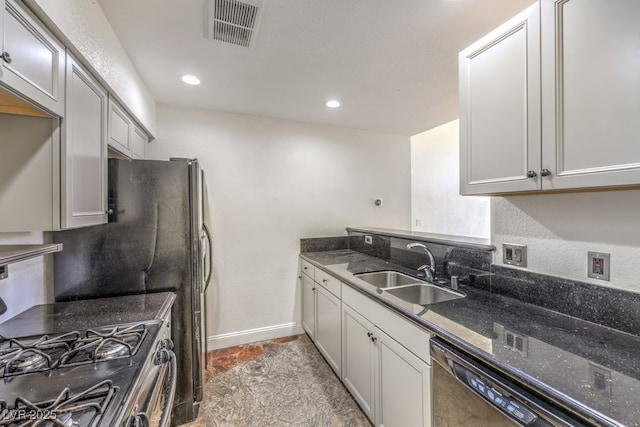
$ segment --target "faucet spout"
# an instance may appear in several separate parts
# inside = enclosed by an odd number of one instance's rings
[[[423,265],[417,268],[419,270],[423,270],[425,273],[427,279],[434,280],[436,271],[435,266],[435,260],[433,255],[429,249],[425,245],[421,243],[414,242],[407,244],[407,249],[412,249],[418,247],[425,251],[429,259],[429,265]]]

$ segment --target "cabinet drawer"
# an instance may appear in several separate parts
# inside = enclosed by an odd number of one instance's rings
[[[315,273],[315,281],[324,288],[339,298],[341,298],[341,283],[339,280],[320,269],[316,268]]]
[[[350,306],[384,332],[411,352],[430,365],[429,341],[430,334],[412,323],[408,320],[401,317],[365,295],[345,284],[342,284],[342,301]]]
[[[314,279],[314,272],[315,268],[312,264],[307,261],[301,258],[300,263],[300,271],[309,277],[309,278]]]

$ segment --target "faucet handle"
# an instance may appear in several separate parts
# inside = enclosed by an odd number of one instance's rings
[[[454,290],[458,290],[458,280],[459,280],[458,276],[454,275],[455,276],[451,276],[451,288]]]
[[[418,271],[424,271],[425,275],[425,277],[429,280],[433,280],[434,278],[434,272],[432,267],[428,265],[425,264],[417,268]]]

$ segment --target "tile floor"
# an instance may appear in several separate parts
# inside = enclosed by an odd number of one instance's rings
[[[306,335],[299,335],[213,351],[208,355],[206,375],[208,380],[205,386],[205,398],[198,419],[185,426],[192,427],[235,426],[239,427],[268,426],[324,427],[328,426],[371,427],[370,422]]]

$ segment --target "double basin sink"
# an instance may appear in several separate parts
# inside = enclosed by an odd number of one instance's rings
[[[466,295],[456,291],[443,288],[431,283],[423,281],[402,273],[395,271],[387,270],[389,271],[370,272],[355,274],[356,277],[378,288],[378,293],[392,295],[406,302],[421,305],[427,305],[462,298]]]

